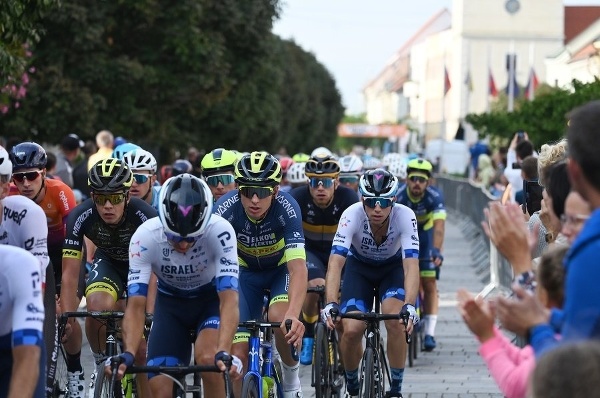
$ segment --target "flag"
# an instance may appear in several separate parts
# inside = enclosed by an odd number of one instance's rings
[[[525,97],[529,100],[533,100],[535,96],[535,91],[537,88],[539,84],[539,82],[533,67],[531,67],[529,75],[529,77],[525,91]]]
[[[513,98],[517,98],[518,97],[520,93],[520,89],[516,80],[516,76],[513,76],[512,82],[508,82],[505,91],[507,95],[510,95],[510,84],[512,83],[513,87]]]
[[[492,73],[491,69],[489,69],[489,76],[488,91],[488,95],[494,97],[494,98],[498,96],[498,92]]]
[[[451,88],[451,83],[449,77],[448,72],[446,67],[444,67],[444,96],[446,95]]]
[[[471,73],[469,70],[466,75],[465,82],[464,82],[467,87],[468,91],[471,92],[473,91],[473,87]]]

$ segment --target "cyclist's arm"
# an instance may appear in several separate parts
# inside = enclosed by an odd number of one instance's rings
[[[417,295],[419,290],[419,258],[406,258],[403,260],[404,274],[405,302],[411,304],[415,304]]]
[[[239,318],[239,307],[238,292],[232,289],[229,289],[218,292],[220,304],[220,320],[217,352],[222,351],[231,352],[232,343],[238,326]]]
[[[77,290],[79,282],[79,278],[81,263],[81,252],[78,258],[75,254],[72,258],[69,253],[73,251],[63,249],[62,270],[61,291],[60,300],[61,312],[67,312],[76,311],[79,305],[80,301],[77,294]],[[71,318],[71,322],[75,322],[75,318]]]
[[[345,264],[346,257],[341,255],[332,253],[329,258],[328,265],[328,269],[326,275],[326,303],[334,302],[338,301],[342,270]]]
[[[146,313],[153,314],[155,305],[157,292],[158,290],[158,285],[156,273],[152,273],[150,277],[150,281],[148,287],[148,292],[146,304]]]
[[[301,311],[305,298],[307,290],[308,273],[307,271],[306,260],[299,258],[288,260],[287,264],[290,280],[288,292],[288,301],[289,307],[284,319],[294,318],[297,319]]]
[[[127,305],[123,322],[123,330],[125,351],[136,353],[140,344],[143,334],[143,330],[145,323],[145,319],[146,297],[142,295],[137,295],[128,298]]]
[[[443,246],[445,231],[445,219],[438,219],[434,218],[433,225],[433,247],[441,251]],[[441,261],[437,261],[435,265],[441,265]]]
[[[13,358],[13,362],[12,373],[8,398],[32,397],[39,378],[39,363],[41,355],[41,348],[37,345],[20,345],[13,348],[12,352]]]

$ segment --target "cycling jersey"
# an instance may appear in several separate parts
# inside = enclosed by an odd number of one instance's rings
[[[299,207],[297,203],[289,194],[280,192],[275,196],[267,213],[261,221],[255,221],[248,217],[243,207],[237,190],[232,190],[221,197],[214,205],[212,212],[221,216],[231,223],[236,233],[239,262],[240,266],[258,270],[274,268],[294,259],[305,259],[304,240]]]
[[[430,185],[425,189],[423,197],[419,199],[415,199],[411,197],[406,183],[399,188],[397,195],[397,202],[411,208],[414,212],[417,218],[418,229],[425,231],[431,229],[435,220],[446,220],[446,212],[443,197],[440,191]]]
[[[340,255],[345,257],[349,254],[373,266],[385,265],[395,260],[401,265],[401,260],[405,258],[419,258],[419,241],[417,235],[417,222],[414,212],[409,208],[400,204],[394,204],[389,215],[389,223],[387,233],[383,242],[379,245],[375,242],[367,216],[362,203],[355,203],[344,211],[338,225],[338,228],[333,241],[331,253]]]
[[[168,242],[159,218],[154,218],[141,225],[132,237],[129,250],[128,296],[146,296],[151,275],[154,271],[158,278],[158,290],[168,295],[180,297],[197,297],[207,288],[217,292],[229,289],[238,291],[238,260],[237,256],[235,234],[231,225],[220,216],[212,215],[200,239],[196,241],[195,245],[185,253],[176,252]]]
[[[30,252],[38,259],[41,269],[42,281],[45,281],[45,274],[49,261],[47,244],[48,228],[45,222],[46,218],[42,209],[33,201],[23,196],[8,196],[1,201],[2,213],[2,218],[0,224],[0,244],[6,244],[22,248]]]
[[[0,323],[0,396],[7,396],[12,372],[12,351],[14,347],[25,345],[36,345],[43,349],[43,340],[42,333],[44,318],[44,311],[43,298],[41,290],[43,281],[39,261],[36,257],[21,248],[2,245],[0,249],[0,319],[3,319]],[[43,397],[44,361],[40,358],[40,370],[37,387],[34,396]]]

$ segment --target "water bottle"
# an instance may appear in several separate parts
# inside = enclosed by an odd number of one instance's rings
[[[262,394],[263,398],[274,398],[275,394],[275,388],[274,390],[275,383],[274,379],[271,377],[267,376],[263,376],[262,379]]]

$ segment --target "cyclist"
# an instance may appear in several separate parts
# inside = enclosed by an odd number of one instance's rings
[[[308,285],[312,287],[325,285],[326,266],[331,250],[331,245],[341,216],[344,210],[359,200],[355,192],[339,183],[340,165],[332,156],[324,154],[317,154],[309,159],[305,166],[305,173],[309,180],[309,185],[291,190],[290,195],[297,201],[301,211],[306,250],[306,259],[308,270]],[[314,293],[307,295],[303,306],[302,317],[306,329],[302,344],[302,350],[299,361],[306,366],[312,363],[314,339],[314,325],[319,318],[318,295]]]
[[[288,170],[287,177],[288,181],[293,189],[302,186],[306,186],[308,183],[308,179],[305,174],[305,168],[306,162],[299,162],[301,163],[294,162]]]
[[[292,188],[291,184],[288,179],[287,175],[290,168],[294,163],[294,161],[291,157],[287,156],[283,156],[278,159],[282,169],[282,179],[280,185],[280,191],[285,192],[289,192]]]
[[[67,232],[63,248],[61,302],[62,311],[75,311],[80,303],[77,294],[77,276],[81,265],[83,237],[87,237],[96,247],[92,266],[86,286],[85,294],[89,311],[99,311],[122,310],[124,306],[125,285],[129,266],[128,248],[131,237],[139,225],[148,219],[155,217],[158,212],[141,199],[129,197],[129,192],[133,179],[133,174],[125,162],[114,158],[108,158],[97,162],[88,172],[91,197],[75,208],[69,215],[67,221]],[[79,325],[73,317],[69,323],[71,331],[65,344],[69,382],[77,386],[78,397],[83,395],[84,385],[84,375],[80,360],[82,337]],[[104,360],[104,330],[98,321],[86,318],[86,333],[96,364],[99,365]],[[96,378],[97,370],[95,368],[89,389],[92,389]],[[144,382],[143,376],[138,381]]]
[[[117,159],[122,160],[125,154],[133,150],[137,149],[141,149],[141,147],[135,144],[126,142],[124,143],[114,147],[111,157]]]
[[[237,156],[235,152],[221,148],[217,148],[204,156],[201,161],[202,175],[204,179],[207,183],[215,200],[216,201],[226,193],[236,188],[235,181],[234,171],[237,160]]]
[[[25,397],[45,398],[43,386],[45,377],[43,355],[43,341],[42,332],[44,320],[44,309],[42,291],[42,283],[39,260],[32,254],[21,248],[4,245],[0,245],[0,317],[2,321],[0,325],[0,397],[16,398]]]
[[[326,294],[328,303],[322,312],[323,319],[333,329],[334,321],[331,317],[331,310],[335,309],[342,313],[357,311],[369,312],[374,299],[381,300],[381,313],[406,315],[409,319],[408,325],[402,326],[402,322],[385,321],[387,332],[387,349],[392,379],[390,391],[386,392],[386,397],[400,397],[407,350],[404,332],[405,326],[409,333],[418,319],[414,306],[419,284],[418,273],[418,260],[419,246],[414,212],[405,206],[395,203],[395,194],[398,188],[398,180],[390,173],[382,169],[376,169],[362,174],[359,184],[362,201],[351,206],[342,214],[333,243],[326,278]],[[362,338],[366,325],[360,321],[349,319],[342,319],[344,333],[340,340],[340,351],[346,371],[347,397],[359,396],[358,368],[362,353]],[[346,263],[341,294],[341,304],[337,303],[341,274]],[[373,297],[376,290],[380,297]]]
[[[265,152],[253,152],[242,157],[236,164],[235,172],[238,189],[225,194],[216,203],[213,211],[231,223],[236,233],[240,268],[240,320],[261,319],[265,289],[270,291],[270,301],[268,307],[268,317],[270,321],[282,323],[281,329],[275,331],[276,345],[282,361],[284,398],[302,397],[299,375],[299,363],[293,359],[288,344],[292,344],[299,350],[305,327],[298,319],[307,291],[307,273],[302,226],[298,204],[290,195],[278,190],[281,179],[281,167],[276,158]],[[245,361],[248,355],[249,332],[240,330],[235,336],[233,352]],[[284,322],[287,318],[292,321],[291,329],[287,333]],[[236,386],[238,396],[240,386]]]
[[[163,365],[167,366],[188,365],[191,351],[188,331],[195,329],[197,333],[194,352],[197,365],[208,365],[217,363],[229,354],[239,318],[238,297],[238,262],[234,230],[228,222],[216,215],[211,215],[213,200],[207,183],[190,174],[182,174],[168,179],[162,188],[160,198],[159,217],[148,220],[138,228],[131,240],[129,251],[130,270],[128,280],[128,298],[123,327],[125,338],[125,352],[120,355],[124,363],[120,368],[120,376],[133,362],[134,354],[142,339],[147,295],[152,272],[158,274],[158,291],[152,328],[152,335],[148,348],[148,366]],[[204,394],[209,397],[223,396],[222,378],[217,373],[203,372]],[[150,385],[154,397],[171,396],[173,383],[166,376],[150,374]]]
[[[349,188],[358,193],[358,187],[359,179],[362,173],[363,163],[361,159],[356,155],[348,155],[339,159],[340,169],[340,175],[339,180],[341,184]]]
[[[133,174],[133,181],[129,192],[132,197],[140,198],[153,207],[158,210],[158,200],[160,188],[156,181],[157,163],[155,157],[149,152],[141,148],[137,148],[125,153],[122,159],[129,167]]]
[[[444,237],[446,213],[442,194],[435,188],[431,186],[429,181],[431,177],[433,166],[428,160],[417,158],[409,161],[407,165],[407,179],[406,184],[400,187],[398,193],[398,202],[412,209],[417,217],[418,230],[420,246],[419,251],[421,257],[419,263],[421,284],[424,295],[424,326],[425,336],[423,344],[426,351],[431,351],[436,348],[435,333],[438,310],[438,297],[436,280],[439,276],[439,268],[443,263],[442,249]]]

